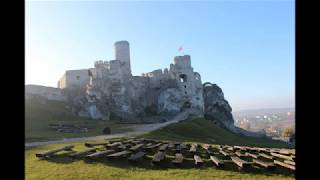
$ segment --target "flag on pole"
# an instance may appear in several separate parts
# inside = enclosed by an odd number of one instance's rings
[[[180,54],[181,52],[182,56],[184,54],[183,51],[184,50],[182,46],[180,46],[178,50]]]

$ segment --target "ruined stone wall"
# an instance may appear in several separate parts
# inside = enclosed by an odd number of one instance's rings
[[[58,86],[56,86],[60,89],[62,89],[66,88],[67,84],[66,83],[66,74],[62,74],[64,75],[58,80]]]
[[[90,69],[92,73],[93,78],[97,79],[102,78],[103,78],[104,75],[107,74],[107,70],[108,72],[110,68],[110,64],[109,61],[105,61],[99,60],[100,61],[95,61],[94,68],[92,68]]]
[[[82,88],[89,84],[89,77],[88,70],[90,69],[83,69],[81,70],[69,70],[65,72],[65,73],[59,81],[59,87],[60,89],[69,88]]]
[[[64,76],[59,82],[59,88],[71,87],[86,88],[86,97],[88,100],[86,107],[90,107],[90,112],[98,112],[100,109],[102,114],[107,114],[110,112],[114,112],[123,117],[128,117],[143,113],[144,109],[158,107],[158,112],[174,112],[181,111],[184,107],[186,103],[189,103],[191,108],[200,110],[203,114],[204,105],[203,98],[203,89],[200,74],[193,71],[191,64],[191,59],[189,55],[175,57],[173,64],[170,64],[169,71],[166,67],[162,72],[162,68],[150,72],[142,74],[142,76],[132,76],[131,74],[129,42],[125,41],[119,41],[114,44],[115,56],[115,60],[105,61],[100,60],[95,62],[94,67],[89,69],[90,73],[86,70],[81,70],[67,71]],[[107,109],[102,111],[101,108]]]
[[[164,77],[162,70],[163,69],[159,69],[155,70],[151,72],[147,73],[147,77],[149,78],[150,88],[160,88],[162,82]]]
[[[203,91],[203,87],[200,74],[196,72],[194,72],[194,77],[193,81],[195,93],[192,97],[192,101],[195,106],[199,108],[199,110],[201,110],[204,114],[204,102]]]
[[[142,97],[147,94],[150,86],[149,83],[149,79],[146,77],[137,76],[133,76],[129,81],[128,86],[129,84],[130,89],[130,93],[129,93],[131,98],[134,99],[138,99]]]
[[[25,88],[25,97],[28,98],[32,97],[33,96],[40,96],[45,98],[49,100],[65,101],[66,99],[66,98],[62,93],[61,89],[52,87],[49,87],[37,85],[26,85]]]
[[[170,75],[175,77],[175,78],[179,85],[179,88],[182,94],[182,100],[186,103],[191,105],[191,108],[199,109],[200,112],[203,112],[204,108],[203,96],[202,94],[203,90],[201,80],[200,74],[194,72],[192,67],[191,66],[191,60],[189,55],[184,55],[186,56],[176,56],[174,59],[174,64],[170,64]]]

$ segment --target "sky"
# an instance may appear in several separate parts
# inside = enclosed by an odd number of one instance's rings
[[[131,68],[134,76],[160,68],[168,68],[174,57],[178,55],[187,54],[191,56],[191,63],[195,71],[200,73],[202,82],[211,82],[220,86],[234,111],[248,109],[288,107],[295,107],[295,2],[290,0],[257,0],[237,1],[233,0],[223,1],[217,0],[196,2],[189,1],[66,1],[41,1],[26,1],[25,28],[25,84],[34,84],[57,87],[57,82],[66,70],[92,68],[96,60],[114,60],[114,42],[121,40],[127,40],[130,44]],[[183,47],[183,52],[178,51],[179,47]]]

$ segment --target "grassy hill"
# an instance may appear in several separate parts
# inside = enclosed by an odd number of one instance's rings
[[[66,104],[64,102],[44,100],[45,99],[37,99],[34,98],[30,99],[26,99],[25,104],[25,136],[26,142],[41,141],[58,139],[76,137],[82,137],[93,136],[102,134],[102,130],[106,127],[111,127],[111,133],[116,133],[130,130],[124,125],[116,124],[112,122],[108,121],[104,121],[87,118],[82,118],[74,115],[66,108]],[[57,132],[47,126],[52,123],[59,123],[70,124],[87,127],[88,129],[88,133],[65,133]]]
[[[116,160],[108,160],[104,158],[95,161],[84,159],[75,159],[68,157],[67,152],[62,152],[55,156],[46,160],[40,160],[35,157],[35,153],[52,149],[66,145],[66,144],[56,144],[25,149],[25,173],[26,179],[118,179],[172,179],[176,180],[181,179],[185,180],[202,179],[246,179],[250,180],[257,179],[280,179],[278,180],[294,179],[293,175],[259,169],[239,172],[235,165],[231,165],[226,169],[220,169],[213,166],[209,159],[203,158],[207,166],[199,168],[194,166],[192,158],[186,156],[185,165],[179,167],[173,166],[170,162],[174,158],[173,154],[168,153],[166,157],[166,166],[151,166],[150,163],[152,156],[148,155],[145,160],[133,165],[129,163],[126,159]],[[189,121],[185,121],[178,123],[172,124],[161,129],[143,135],[143,137],[166,140],[181,141],[216,144],[245,145],[275,147],[284,147],[288,145],[278,141],[241,136],[234,134],[215,125],[211,121],[203,119],[197,119]],[[42,127],[38,126],[38,135],[45,135],[44,128],[47,124],[43,123]],[[71,143],[77,146],[73,149],[77,151],[85,148],[83,143]],[[48,116],[46,121],[56,121],[55,115]],[[72,116],[63,120],[77,121],[76,117]],[[93,122],[95,121],[82,119],[79,122]],[[61,105],[55,105],[56,108],[63,106]],[[99,126],[96,124],[92,124],[93,127]]]
[[[103,121],[86,118],[82,118],[74,115],[67,109],[65,103],[57,101],[51,101],[40,99],[26,99],[25,104],[25,137],[27,142],[51,140],[58,139],[76,137],[81,137],[101,135],[103,128],[107,127],[111,128],[112,133],[117,133],[131,130],[125,124],[117,124],[112,121]],[[230,132],[217,126],[208,120],[202,119],[191,120],[173,124],[158,130],[143,135],[143,137],[167,140],[186,141],[190,141],[207,143],[220,144],[261,146],[274,147],[287,147],[287,145],[282,142],[265,139],[241,136]],[[59,123],[59,122],[87,127],[89,131],[86,133],[65,133],[57,132],[53,129],[49,128],[48,125],[52,123]]]
[[[277,171],[266,171],[264,168],[260,169],[253,169],[249,171],[239,171],[234,164],[227,165],[229,168],[217,169],[208,158],[202,157],[205,162],[205,166],[201,167],[195,167],[194,165],[193,158],[186,157],[182,166],[175,166],[170,163],[174,158],[173,154],[167,153],[164,165],[158,166],[151,166],[150,162],[153,156],[148,155],[144,160],[134,164],[129,163],[125,158],[111,160],[113,159],[102,158],[98,160],[76,159],[68,157],[68,152],[62,152],[46,160],[40,160],[34,156],[36,153],[63,146],[64,144],[56,144],[28,149],[25,152],[26,161],[25,162],[25,178],[29,180],[48,179],[71,179],[93,179],[97,180],[114,179],[142,180],[157,179],[183,180],[206,179],[230,179],[263,180],[267,179],[288,180],[294,179],[293,173],[280,173]],[[78,151],[85,148],[83,143],[71,143],[75,145],[74,150]]]
[[[241,145],[253,146],[268,147],[288,147],[290,146],[282,142],[264,138],[257,138],[244,136],[230,132],[214,124],[212,121],[203,119],[196,119],[189,121],[183,121],[178,123],[172,124],[163,128],[146,134],[140,137],[159,139],[164,140],[183,141],[198,142],[216,144]]]

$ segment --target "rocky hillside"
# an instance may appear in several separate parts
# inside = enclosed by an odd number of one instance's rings
[[[235,133],[238,133],[247,136],[262,137],[266,136],[264,135],[266,134],[247,131],[243,129],[234,126],[234,119],[232,115],[232,109],[228,102],[224,97],[223,91],[222,90],[218,85],[207,82],[203,84],[204,87],[203,91],[204,101],[205,110],[204,115],[206,119],[209,119],[213,121],[218,125],[231,131]]]
[[[80,117],[107,120],[115,120],[135,122],[139,121],[143,122],[152,120],[156,123],[160,119],[167,119],[187,109],[191,109],[193,113],[192,117],[204,117],[215,122],[218,125],[235,133],[240,133],[249,136],[261,137],[265,135],[246,131],[234,126],[234,119],[232,115],[232,109],[228,102],[224,97],[223,91],[218,85],[207,82],[203,84],[202,90],[203,100],[199,100],[204,108],[204,111],[200,111],[191,104],[187,104],[186,101],[177,88],[177,87],[170,84],[170,86],[164,86],[157,91],[149,91],[154,93],[157,92],[159,93],[151,96],[159,97],[158,98],[156,103],[146,103],[146,99],[153,99],[146,94],[144,98],[140,98],[142,101],[130,101],[134,104],[130,107],[136,114],[124,119],[118,114],[122,112],[122,108],[118,109],[113,105],[116,103],[107,97],[103,98],[95,103],[88,101],[85,89],[78,89],[70,91],[62,90],[55,88],[48,88],[40,86],[26,86],[26,97],[27,99],[34,96],[40,96],[46,99],[52,99],[60,101],[68,105],[70,113]],[[200,106],[198,103],[196,107]]]
[[[232,114],[231,115],[232,109],[230,105],[229,105],[228,101],[225,100],[224,95],[221,88],[215,84],[212,84],[208,82],[203,84],[204,88],[203,92],[205,111],[205,117],[209,119],[213,119],[218,121],[219,124],[228,128],[234,124],[234,120]]]

